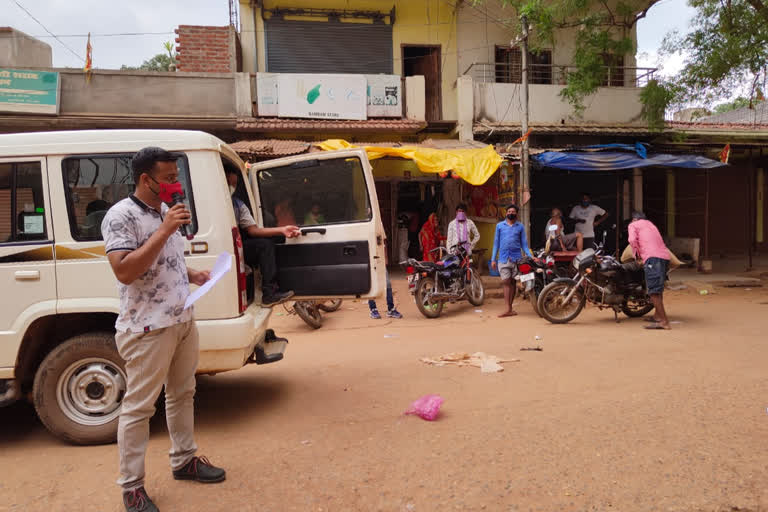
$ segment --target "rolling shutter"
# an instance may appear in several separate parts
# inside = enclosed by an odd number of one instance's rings
[[[289,21],[278,19],[270,19],[265,21],[266,51],[267,71],[275,73],[310,73],[393,74],[392,26],[387,24],[368,24],[333,22]]]

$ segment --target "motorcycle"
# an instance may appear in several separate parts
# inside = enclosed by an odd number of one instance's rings
[[[438,318],[442,312],[445,302],[453,302],[466,299],[474,306],[482,306],[485,291],[479,275],[471,265],[472,261],[471,254],[461,244],[452,248],[454,252],[437,262],[420,261],[412,258],[400,263],[408,277],[409,292],[413,295],[418,309],[426,318]],[[445,249],[436,247],[433,252]]]
[[[528,301],[529,299],[534,310],[540,317],[541,315],[538,309],[538,298],[542,290],[557,277],[554,258],[550,255],[545,254],[543,249],[536,253],[535,258],[524,257],[516,263],[518,272],[515,277],[518,289]]]
[[[588,300],[600,309],[613,309],[617,323],[619,311],[630,317],[642,317],[654,309],[646,291],[643,267],[635,262],[623,264],[612,256],[603,254],[605,234],[597,249],[586,249],[573,259],[573,266],[577,273],[575,278],[557,278],[543,289],[538,300],[538,309],[541,315],[551,323],[568,323],[579,315]]]
[[[285,306],[285,308],[289,314],[297,314],[306,323],[315,329],[322,327],[322,318],[321,311],[328,312],[332,312],[336,311],[341,307],[342,299],[334,299],[332,300],[316,300],[296,301],[291,309]]]

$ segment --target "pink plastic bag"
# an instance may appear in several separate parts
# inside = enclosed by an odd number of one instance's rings
[[[441,406],[444,400],[440,395],[434,394],[430,394],[422,397],[413,402],[405,412],[406,415],[410,415],[414,414],[428,421],[433,421],[437,418]]]

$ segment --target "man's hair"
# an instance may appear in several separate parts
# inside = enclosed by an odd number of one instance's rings
[[[456,207],[456,211],[461,210],[467,211],[467,205],[463,203],[459,203]]]
[[[238,175],[238,171],[235,169],[230,167],[226,167],[224,168],[225,172],[225,175]]]
[[[592,196],[590,192],[582,192],[582,196],[586,196],[591,198]]]
[[[149,173],[154,169],[156,162],[175,162],[178,157],[167,151],[161,148],[149,146],[139,150],[132,158],[131,164],[134,183],[138,185],[140,176],[145,173]]]
[[[645,214],[641,211],[633,211],[632,214],[632,220],[646,220],[647,218]]]
[[[107,201],[100,199],[96,199],[87,204],[86,209],[86,215],[89,215],[95,212],[109,210],[110,205]]]
[[[516,204],[510,204],[506,206],[505,210],[509,210],[510,208],[514,208],[516,212],[519,212],[519,208],[518,207]]]

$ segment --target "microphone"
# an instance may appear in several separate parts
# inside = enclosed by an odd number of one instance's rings
[[[188,240],[193,240],[194,236],[191,230],[191,224],[184,224],[179,227],[181,232],[186,238]],[[172,194],[172,201],[170,206],[172,207],[178,204],[183,204],[183,194],[176,192]]]

